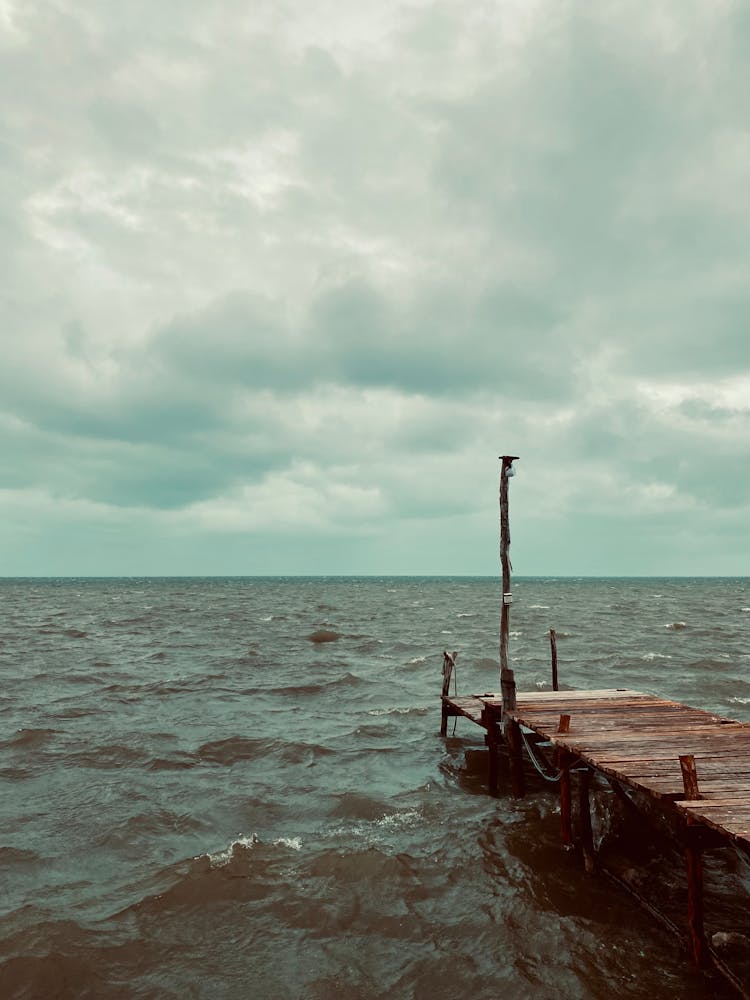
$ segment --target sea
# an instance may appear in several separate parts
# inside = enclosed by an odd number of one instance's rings
[[[720,979],[693,969],[679,944],[628,892],[601,874],[586,875],[578,852],[561,849],[557,790],[532,776],[525,799],[512,799],[503,770],[499,796],[488,795],[484,731],[465,719],[451,720],[447,738],[439,736],[443,650],[457,651],[455,684],[461,695],[498,690],[501,585],[495,578],[245,578],[1,579],[0,584],[0,872],[0,998],[347,1000],[413,1000],[722,997],[736,995]],[[746,579],[517,578],[513,582],[509,651],[519,691],[551,689],[549,629],[556,629],[561,688],[637,688],[738,720],[750,720],[750,581]],[[658,821],[630,816],[609,788],[597,789],[594,808],[595,842],[684,922],[684,866],[679,845]],[[747,934],[748,861],[731,849],[706,854],[708,933]]]

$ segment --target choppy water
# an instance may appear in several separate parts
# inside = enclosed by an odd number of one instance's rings
[[[497,689],[499,584],[485,579],[335,579],[0,580],[0,766],[4,783],[0,811],[0,993],[1,997],[186,998],[495,998],[713,997],[732,994],[688,968],[674,942],[626,895],[602,878],[584,878],[577,855],[560,852],[555,794],[535,785],[521,802],[486,795],[483,733],[464,719],[449,740],[439,738],[441,649],[459,649],[458,686],[462,694]],[[549,686],[548,628],[557,629],[561,682],[572,687],[635,687],[744,720],[750,719],[750,585],[747,580],[520,580],[514,583],[510,649],[520,689]],[[735,927],[748,883],[745,863],[721,856],[709,863],[709,930]],[[617,841],[618,819],[603,802],[597,836]],[[663,893],[680,896],[678,862],[659,871]],[[652,866],[644,833],[640,863]]]

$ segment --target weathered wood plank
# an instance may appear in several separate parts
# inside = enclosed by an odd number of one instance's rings
[[[664,801],[665,808],[677,808],[683,815],[706,822],[731,840],[748,841],[750,805],[746,779],[750,770],[750,726],[670,700],[630,690],[604,689],[600,691],[519,693],[513,718],[565,753],[572,753],[582,761],[625,784]],[[686,799],[679,757],[693,758],[701,799]],[[561,714],[570,715],[569,732],[558,732]]]

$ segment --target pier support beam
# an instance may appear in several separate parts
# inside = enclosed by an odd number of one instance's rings
[[[591,772],[588,767],[579,771],[578,788],[578,804],[581,844],[585,869],[587,873],[592,873],[595,868],[595,858],[591,818],[590,801]]]
[[[701,826],[688,814],[685,832],[685,846],[688,900],[688,927],[691,953],[695,964],[701,967],[707,965],[709,958],[704,926],[703,875]],[[697,800],[701,798],[694,755],[680,755],[679,762],[681,767],[685,800]]]
[[[700,837],[700,827],[694,825],[689,817],[685,833],[685,847],[688,895],[688,926],[691,956],[696,965],[703,967],[708,964],[708,950],[704,927],[703,871],[702,858],[702,843]]]
[[[504,725],[504,734],[509,750],[513,797],[520,798],[525,796],[525,778],[523,764],[522,737],[519,724],[513,718],[506,718]]]
[[[559,783],[560,793],[561,838],[564,849],[569,850],[573,845],[570,767],[574,759],[568,750],[561,750],[559,757],[560,779]]]
[[[485,742],[488,748],[488,782],[490,794],[497,795],[499,788],[499,777],[498,750],[501,740],[500,728],[492,711],[485,706],[482,713],[482,724],[486,729]]]

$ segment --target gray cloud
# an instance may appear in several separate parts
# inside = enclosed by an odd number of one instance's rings
[[[100,572],[132,565],[124,552],[139,552],[152,571],[239,571],[231,538],[245,540],[261,571],[384,571],[384,539],[393,540],[393,570],[421,570],[450,533],[466,563],[444,570],[490,568],[484,525],[494,531],[496,454],[509,449],[524,456],[517,485],[528,571],[685,571],[684,546],[711,522],[712,533],[697,557],[705,572],[742,567],[748,487],[747,368],[750,149],[743,102],[750,80],[746,3],[681,0],[636,12],[617,3],[458,4],[388,2],[370,10],[312,5],[175,2],[110,6],[35,1],[11,5],[0,29],[0,61],[9,94],[0,163],[3,364],[0,369],[1,504],[9,530],[0,540],[10,572],[45,572],[45,555],[77,572],[72,538],[83,524],[102,532]],[[295,562],[303,537],[310,562]]]

